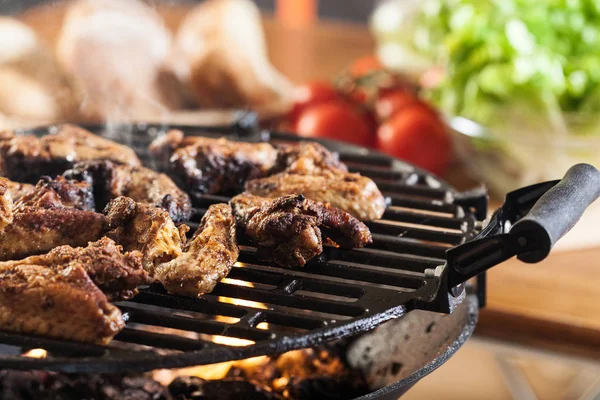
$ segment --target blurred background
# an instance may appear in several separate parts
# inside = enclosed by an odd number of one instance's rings
[[[290,131],[306,137],[325,137],[373,148],[427,169],[463,191],[484,185],[491,191],[491,208],[498,206],[507,192],[526,185],[561,177],[569,166],[583,161],[600,167],[600,2],[593,0],[532,1],[418,0],[214,0],[205,2],[80,0],[71,2],[20,1],[0,0],[0,89],[0,128],[4,129],[67,121],[86,122],[145,121],[198,124],[215,122],[238,109],[254,110],[265,127]],[[483,311],[476,335],[452,360],[408,392],[406,399],[600,399],[600,232],[600,210],[596,204],[550,258],[538,266],[525,266],[511,260],[489,273],[488,307]]]

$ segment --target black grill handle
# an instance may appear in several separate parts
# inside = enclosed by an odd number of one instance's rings
[[[593,203],[600,195],[600,172],[594,167],[588,164],[578,164],[569,169],[563,179],[545,193],[539,199],[527,214],[513,225],[509,233],[521,237],[530,242],[530,246],[525,246],[526,250],[517,255],[520,260],[529,263],[535,263],[544,259],[559,239],[563,236],[575,225],[589,205]]]
[[[452,288],[480,273],[516,255],[522,261],[529,263],[539,262],[545,258],[557,241],[569,231],[581,217],[587,207],[600,197],[600,172],[594,167],[588,164],[577,164],[569,169],[562,180],[547,182],[523,188],[508,194],[503,206],[495,212],[486,228],[473,240],[447,251],[448,279],[448,288]]]

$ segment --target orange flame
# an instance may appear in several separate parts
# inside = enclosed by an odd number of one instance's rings
[[[47,354],[47,351],[44,349],[39,348],[35,348],[23,354],[23,356],[33,358],[46,358]]]
[[[215,364],[198,366],[175,370],[164,370],[156,371],[153,375],[154,379],[164,384],[168,384],[177,376],[196,376],[208,380],[216,380],[225,378],[232,367],[236,366],[246,368],[254,368],[267,363],[268,357],[264,356],[260,356],[237,361],[231,361]],[[239,338],[235,338],[218,335],[212,335],[211,340],[215,343],[233,346],[246,346],[254,343],[253,341]],[[266,305],[262,303],[241,299],[232,298],[220,296],[217,301],[225,303],[260,309],[267,309]],[[252,283],[236,279],[229,278],[225,278],[220,281],[227,284],[248,287],[254,287]],[[221,316],[216,316],[217,321],[227,322],[231,317]],[[268,329],[268,323],[261,323],[261,329]]]

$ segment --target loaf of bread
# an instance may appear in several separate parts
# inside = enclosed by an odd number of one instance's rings
[[[169,71],[166,62],[171,50],[171,34],[165,26],[161,17],[155,10],[139,0],[79,0],[69,5],[58,40],[56,49],[59,60],[66,70],[76,78],[84,93],[83,111],[89,116],[109,120],[141,119],[166,115],[172,110],[182,107],[183,101],[182,88],[177,77]]]
[[[2,122],[9,120],[29,121],[32,125],[66,119],[72,119],[79,109],[80,97],[72,81],[65,73],[51,52],[28,26],[11,17],[0,17],[0,113]]]
[[[195,7],[187,14],[176,33],[171,62],[180,78],[192,92],[197,103],[202,106],[215,108],[242,107],[260,108],[266,105],[280,102],[289,94],[291,83],[271,65],[268,58],[260,12],[256,5],[250,0],[209,0]]]

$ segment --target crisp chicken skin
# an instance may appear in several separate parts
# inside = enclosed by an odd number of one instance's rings
[[[44,178],[36,186],[32,192],[22,197],[11,205],[10,210],[6,209],[8,199],[13,197],[10,190],[0,189],[4,192],[0,197],[4,207],[2,211],[2,229],[0,229],[0,260],[19,259],[31,255],[44,253],[59,245],[85,246],[88,242],[96,240],[106,232],[107,226],[104,215],[88,210],[93,208],[93,199],[91,187],[85,183],[68,181],[63,178],[55,180]],[[4,179],[2,187],[7,187]]]
[[[369,229],[361,222],[349,214],[330,205],[308,200],[302,195],[288,195],[273,199],[264,198],[247,193],[243,193],[233,198],[231,202],[238,229],[251,242],[257,246],[259,257],[272,261],[279,265],[289,267],[302,267],[312,258],[322,253],[322,238],[325,237],[345,248],[362,247],[371,242],[372,238]]]
[[[0,325],[3,330],[94,343],[107,343],[125,326],[119,309],[110,303],[104,293],[94,284],[81,264],[75,263],[50,267],[41,265],[12,263],[4,267],[0,262]]]
[[[348,172],[347,166],[339,160],[338,154],[330,151],[318,143],[314,142],[303,141],[293,145],[279,145],[277,148],[278,156],[275,166],[271,169],[270,174],[282,172],[309,175],[316,175],[320,174],[324,171],[331,171]]]
[[[185,225],[176,227],[165,211],[148,205],[137,203],[128,198],[120,197],[108,203],[105,211],[110,225],[115,228],[106,234],[129,251],[140,251],[143,255],[143,266],[150,276],[163,285],[169,292],[185,296],[196,297],[211,291],[219,280],[227,275],[238,258],[238,250],[235,238],[235,225],[230,207],[225,204],[212,205],[202,220],[199,227],[190,240],[186,242],[185,234],[189,228]]]
[[[375,184],[371,179],[358,174],[330,171],[325,171],[318,175],[307,175],[284,172],[267,177],[248,181],[245,186],[247,192],[263,197],[275,198],[287,195],[302,194],[312,200],[324,203],[328,203],[335,207],[347,212],[362,221],[380,220],[386,208],[385,199]]]
[[[90,211],[94,211],[95,207],[94,193],[92,187],[86,182],[66,179],[60,176],[53,179],[44,175],[28,194],[23,195],[15,201],[15,208],[25,207],[54,208],[73,208],[79,210]]]
[[[7,177],[14,181],[25,182],[36,182],[42,175],[55,176],[59,175],[79,161],[108,159],[118,163],[137,166],[142,164],[134,151],[130,148],[99,136],[74,125],[64,124],[56,134],[48,134],[40,138],[32,135],[19,135],[9,131],[0,132],[0,175]]]
[[[155,278],[161,282],[165,289],[172,293],[184,296],[195,297],[211,292],[219,281],[228,275],[238,258],[239,250],[236,241],[236,228],[230,205],[225,204],[211,205],[203,217],[198,229],[184,247],[182,254],[173,260],[159,265],[155,270]]]
[[[189,228],[185,225],[177,228],[166,211],[147,204],[137,203],[129,197],[120,196],[109,202],[104,211],[106,215],[110,231],[106,234],[109,238],[113,239],[127,251],[138,251],[142,253],[143,257],[142,263],[145,270],[153,277],[155,276],[155,269],[158,264],[172,260],[182,254],[182,248],[185,242],[185,233]]]
[[[21,260],[0,262],[0,268],[22,265],[34,265],[57,269],[63,269],[71,265],[82,266],[95,284],[105,293],[110,300],[125,300],[134,297],[137,293],[137,286],[151,284],[152,280],[142,267],[142,255],[139,251],[126,252],[111,239],[104,237],[97,241],[89,243],[86,247],[59,246],[47,253],[42,255],[31,256]]]
[[[141,166],[134,166],[122,164],[117,164],[108,160],[97,160],[93,161],[85,161],[75,164],[73,168],[62,174],[69,179],[76,179],[91,183],[94,189],[96,204],[96,209],[103,209],[110,200],[120,196],[126,196],[137,202],[149,204],[166,210],[174,222],[181,222],[189,219],[191,212],[191,202],[189,196],[182,190],[166,175]]]
[[[0,178],[0,230],[5,228],[8,225],[13,222],[13,197],[10,191],[9,186],[9,180],[5,178]]]
[[[230,194],[239,193],[247,180],[267,175],[276,162],[277,152],[273,146],[267,143],[253,143],[232,141],[224,138],[216,139],[201,137],[184,137],[181,131],[170,131],[167,135],[154,141],[150,146],[150,152],[160,159],[167,162],[166,170],[175,181],[193,195],[208,193],[215,194]]]

